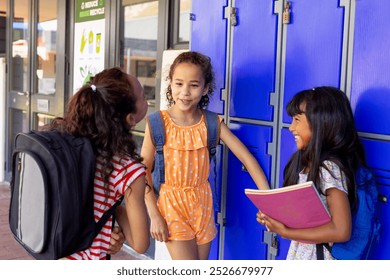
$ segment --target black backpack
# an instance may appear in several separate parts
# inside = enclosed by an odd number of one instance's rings
[[[86,249],[91,245],[93,240],[121,202],[121,200],[105,213],[97,224],[94,219],[93,201],[95,168],[95,155],[90,142],[87,138],[75,137],[69,134],[56,131],[44,131],[40,132],[21,133],[16,136],[12,165],[11,198],[9,213],[9,222],[10,228],[15,238],[31,256],[37,259],[58,259]]]

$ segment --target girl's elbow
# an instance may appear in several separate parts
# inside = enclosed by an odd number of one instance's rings
[[[349,241],[351,238],[351,231],[350,231],[344,235],[344,242]]]
[[[337,238],[336,242],[346,242],[350,240],[351,236],[351,229],[349,228],[342,230],[339,234]]]
[[[135,252],[136,251],[138,254],[142,254],[146,253],[146,252],[148,248],[149,247],[142,247],[138,248],[133,248]]]
[[[131,246],[133,250],[140,254],[144,254],[148,249],[150,244],[149,240],[145,242],[139,242],[138,244],[134,244],[134,246]]]

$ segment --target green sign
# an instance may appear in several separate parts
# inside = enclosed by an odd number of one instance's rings
[[[105,0],[76,0],[76,18],[75,23],[104,19],[105,17]]]

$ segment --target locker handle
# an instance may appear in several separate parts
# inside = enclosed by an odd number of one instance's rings
[[[388,201],[388,197],[384,195],[380,194],[378,196],[378,201],[382,203],[386,203],[387,205]]]

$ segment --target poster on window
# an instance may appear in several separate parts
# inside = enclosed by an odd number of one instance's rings
[[[105,0],[95,0],[91,1],[83,0],[76,0],[75,14],[74,43],[74,59],[73,63],[74,67],[73,76],[73,91],[74,93],[84,84],[89,81],[90,77],[103,70],[104,68],[104,56],[105,52],[104,48],[105,36]]]

